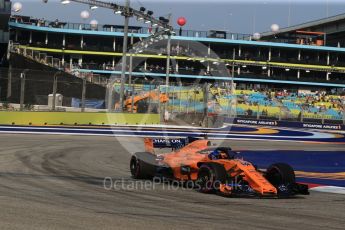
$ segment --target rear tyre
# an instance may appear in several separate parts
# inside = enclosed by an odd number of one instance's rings
[[[131,174],[134,179],[151,179],[154,177],[156,170],[156,159],[155,155],[152,154],[147,152],[139,152],[141,153],[136,153],[131,157],[130,164],[130,168]]]
[[[198,178],[196,182],[196,188],[199,192],[206,193],[212,193],[218,191],[221,184],[225,184],[227,176],[226,171],[223,165],[215,163],[205,163],[207,164],[202,164],[199,169],[198,176]]]
[[[295,174],[293,169],[290,165],[283,163],[275,163],[268,167],[266,174],[266,178],[270,183],[276,187],[283,185],[287,186],[290,185],[295,184]]]

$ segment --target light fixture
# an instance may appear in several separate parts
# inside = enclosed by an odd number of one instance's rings
[[[268,68],[266,66],[262,66],[262,69],[265,70]]]
[[[306,73],[310,73],[310,70],[306,70]]]
[[[22,3],[18,2],[14,3],[12,8],[14,12],[20,12],[21,11],[23,6],[22,7]]]
[[[90,5],[90,10],[94,10],[98,8],[98,6],[92,5]]]
[[[70,3],[70,0],[61,0],[61,4],[65,4],[63,5],[68,4]]]
[[[259,33],[254,33],[253,35],[253,39],[256,40],[260,40],[261,36],[261,34]]]
[[[141,16],[138,16],[137,19],[139,21],[141,21],[145,19]]]
[[[291,70],[287,68],[284,70],[287,71],[287,72]]]
[[[271,27],[271,31],[275,33],[277,33],[278,32],[280,28],[278,24],[272,24]]]
[[[204,63],[206,61],[203,59],[199,61],[202,63]]]
[[[86,10],[84,11],[82,11],[80,15],[83,20],[85,20],[89,18],[90,17],[90,13]]]
[[[122,10],[118,9],[114,11],[116,15],[117,14],[121,14],[122,12]]]
[[[192,60],[192,58],[188,57],[190,58],[187,58],[188,61]]]
[[[98,21],[96,20],[91,20],[90,24],[92,29],[94,30],[98,28]]]
[[[246,68],[248,66],[244,65],[243,64],[242,68]]]

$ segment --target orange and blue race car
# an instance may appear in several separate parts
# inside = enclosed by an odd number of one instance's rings
[[[260,170],[253,164],[237,157],[238,152],[234,151],[229,147],[214,147],[208,139],[202,140],[193,138],[179,139],[157,139],[145,138],[145,152],[137,152],[131,157],[130,164],[130,171],[134,179],[142,179],[163,178],[169,180],[181,182],[183,184],[192,184],[193,188],[204,193],[216,193],[227,196],[240,196],[279,197],[288,197],[296,195],[308,195],[309,193],[307,185],[296,183],[294,171],[290,165],[283,163],[275,163],[268,167],[267,170]],[[156,153],[157,148],[168,148],[172,148],[172,152],[166,153]]]

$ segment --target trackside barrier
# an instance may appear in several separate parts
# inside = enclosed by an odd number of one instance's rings
[[[22,112],[0,111],[0,124],[5,125],[153,125],[160,124],[160,118],[158,114],[135,114],[113,113],[94,113],[62,112]]]

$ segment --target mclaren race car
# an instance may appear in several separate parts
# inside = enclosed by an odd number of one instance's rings
[[[169,180],[178,181],[183,184],[187,183],[192,185],[194,189],[204,193],[217,193],[227,196],[248,196],[271,197],[287,197],[300,194],[305,195],[309,194],[307,185],[296,183],[294,171],[288,164],[282,163],[275,163],[268,167],[267,170],[260,170],[253,164],[237,157],[238,152],[233,151],[230,147],[214,147],[209,140],[198,140],[189,138],[185,139],[155,139],[145,138],[145,152],[137,152],[131,157],[130,164],[130,171],[134,179],[142,179],[163,178]],[[173,148],[172,152],[168,153],[156,153],[156,148],[168,148]]]

